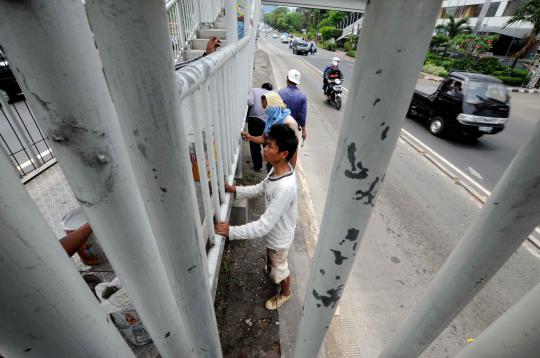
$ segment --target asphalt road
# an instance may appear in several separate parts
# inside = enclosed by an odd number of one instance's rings
[[[426,130],[424,121],[416,119],[409,119],[404,122],[403,128],[427,145],[487,189],[492,190],[529,134],[536,123],[540,118],[540,95],[534,94],[511,93],[511,108],[510,119],[505,130],[497,135],[486,135],[478,140],[469,140],[453,135],[443,138],[434,137]],[[336,54],[319,48],[315,56],[298,56],[321,71],[328,65]],[[355,61],[341,55],[340,67],[344,73],[345,79],[344,87],[347,88],[347,79],[351,77]],[[431,93],[437,88],[438,83],[430,80],[419,79],[416,88],[421,91]],[[287,44],[281,44],[277,40],[263,39],[281,50],[287,50]],[[303,75],[312,76],[321,76],[314,70]]]
[[[399,141],[388,169],[386,178],[343,294],[338,312],[334,317],[327,339],[327,347],[331,353],[330,357],[377,357],[411,311],[433,278],[480,210],[480,206],[470,195],[404,142]],[[293,55],[277,41],[259,39],[259,48],[269,54],[279,89],[285,85],[287,69],[296,68],[304,75],[300,87],[308,97],[308,138],[299,153],[299,171],[311,199],[315,221],[320,225],[328,189],[332,185],[330,179],[343,111],[337,111],[325,103],[321,88],[321,77],[304,61],[305,57]],[[540,253],[526,241],[481,291],[450,324],[424,353],[423,358],[453,357],[465,346],[468,338],[476,337],[500,315],[540,281]],[[312,220],[306,208],[301,208],[299,222]]]

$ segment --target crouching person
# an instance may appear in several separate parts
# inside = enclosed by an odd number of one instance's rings
[[[266,203],[266,210],[258,220],[241,226],[230,226],[225,222],[220,222],[215,225],[217,234],[228,236],[230,240],[265,238],[268,262],[267,270],[273,282],[280,285],[280,292],[266,301],[265,306],[268,310],[276,310],[292,296],[290,287],[291,279],[287,261],[288,251],[293,241],[298,213],[296,178],[294,170],[289,162],[295,153],[298,145],[297,134],[286,124],[275,124],[270,129],[263,152],[264,159],[272,165],[272,169],[261,183],[253,186],[234,186],[226,185],[226,190],[231,193],[235,193],[237,198],[249,199],[264,195]]]

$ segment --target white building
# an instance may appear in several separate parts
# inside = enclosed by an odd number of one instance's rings
[[[525,0],[493,0],[490,5],[479,29],[480,32],[485,32],[496,33],[516,38],[521,38],[532,29],[532,24],[525,22],[521,22],[506,26],[507,22],[516,12],[518,8]],[[445,17],[451,15],[457,18],[469,17],[469,26],[475,28],[481,9],[486,0],[445,0],[443,3],[437,24],[441,24],[445,22]]]

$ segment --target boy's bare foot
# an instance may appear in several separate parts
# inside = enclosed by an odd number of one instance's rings
[[[278,294],[274,296],[267,300],[265,304],[265,308],[269,310],[275,310],[277,309],[292,297],[292,293],[290,292],[288,296],[282,295],[283,294]]]

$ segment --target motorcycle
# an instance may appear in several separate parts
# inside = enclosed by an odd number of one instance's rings
[[[336,109],[340,110],[342,102],[341,98],[342,90],[342,80],[337,78],[336,79],[328,81],[328,87],[326,95],[327,99],[327,102],[331,104],[333,103]]]

